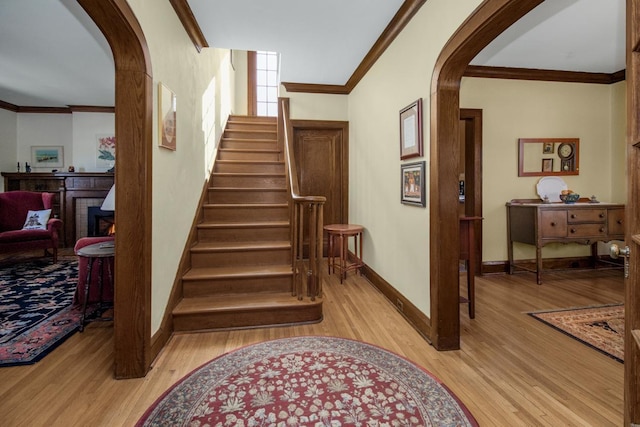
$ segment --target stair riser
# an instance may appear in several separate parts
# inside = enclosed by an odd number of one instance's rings
[[[216,162],[214,168],[215,172],[224,173],[274,173],[283,174],[285,169],[283,163],[268,163],[264,164],[244,163],[234,163]]]
[[[286,186],[285,175],[279,175],[256,176],[246,175],[221,175],[215,174],[213,178],[212,187],[216,188],[223,187],[255,188],[285,188]]]
[[[243,221],[249,222],[274,220],[277,221],[287,221],[289,216],[289,211],[288,207],[272,207],[258,208],[252,207],[248,208],[228,207],[217,207],[213,208],[204,208],[204,222],[220,222],[225,223]]]
[[[174,315],[173,323],[175,331],[189,331],[222,329],[277,325],[297,323],[305,323],[318,322],[322,320],[322,305],[298,308],[279,308],[275,310],[272,308],[267,308],[263,310],[248,310],[228,311],[217,313],[209,313],[182,315]]]
[[[282,227],[270,228],[238,228],[198,229],[198,238],[199,242],[229,242],[236,241],[240,242],[255,241],[268,241],[270,240],[285,241],[289,239],[289,227]]]
[[[230,130],[228,129],[224,131],[223,137],[226,138],[256,139],[262,139],[277,140],[277,136],[276,132],[272,131],[250,130],[242,130],[234,129]]]
[[[287,191],[265,191],[261,190],[247,191],[240,191],[216,190],[210,189],[208,199],[209,203],[218,203],[222,204],[227,203],[287,203]]]
[[[235,115],[231,115],[228,120],[227,124],[237,122],[263,123],[273,124],[277,124],[277,118],[268,116],[251,116]]]
[[[228,121],[225,129],[231,129],[260,130],[264,130],[272,132],[277,132],[277,124],[273,123],[265,123],[255,122],[241,121],[237,122],[233,121]]]
[[[251,160],[274,161],[279,161],[279,153],[275,152],[259,152],[229,151],[219,150],[218,153],[218,159],[223,160]]]
[[[192,268],[217,267],[246,266],[257,265],[268,265],[285,264],[291,262],[291,251],[288,249],[276,249],[256,251],[213,252],[191,252]]]
[[[214,279],[191,281],[187,281],[183,282],[183,290],[185,298],[203,297],[214,296],[220,294],[237,294],[263,292],[290,292],[292,289],[292,276],[277,276],[275,277],[261,277],[237,279]]]
[[[248,140],[235,140],[223,139],[221,142],[220,147],[224,149],[232,149],[255,150],[272,150],[277,149],[277,143],[274,141],[268,141],[258,140],[254,141]]]

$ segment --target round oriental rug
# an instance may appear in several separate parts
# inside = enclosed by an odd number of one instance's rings
[[[369,426],[477,426],[475,419],[451,391],[430,373],[402,357],[381,348],[357,341],[331,337],[297,337],[264,342],[239,349],[223,355],[198,368],[171,388],[152,405],[138,422],[137,426],[338,426],[344,425]]]

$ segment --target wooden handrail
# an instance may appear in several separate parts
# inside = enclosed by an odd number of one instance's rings
[[[284,158],[287,177],[287,185],[292,202],[290,206],[291,231],[290,235],[292,250],[291,264],[294,272],[292,294],[303,300],[305,286],[307,296],[313,300],[322,294],[321,283],[321,267],[323,243],[323,206],[326,200],[325,196],[304,196],[300,194],[298,178],[297,165],[292,144],[293,130],[289,115],[289,98],[279,98],[278,109],[278,140],[280,151]],[[305,212],[308,212],[308,226],[307,230],[308,242],[308,266],[304,260]],[[306,271],[306,282],[302,273]]]

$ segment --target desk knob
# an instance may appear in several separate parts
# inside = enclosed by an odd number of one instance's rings
[[[551,227],[556,226],[556,222],[551,222],[550,225],[553,226]]]
[[[605,230],[605,229],[601,227],[599,230],[600,232],[604,232]]]
[[[575,220],[576,216],[575,214],[571,214],[570,216],[573,220],[574,218]]]
[[[570,230],[571,233],[576,233],[576,229],[573,228],[571,229]]]
[[[599,216],[600,218],[604,218],[606,216],[602,213],[600,213]]]
[[[622,224],[624,222],[622,221],[624,220],[621,219],[617,220],[618,225],[619,224]]]

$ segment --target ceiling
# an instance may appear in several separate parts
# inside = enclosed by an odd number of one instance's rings
[[[187,0],[210,47],[244,50],[269,50],[281,53],[281,80],[286,82],[344,85],[402,4],[404,0],[270,0]],[[21,107],[114,106],[114,66],[110,48],[101,33],[75,0],[0,0],[0,101]],[[502,34],[472,61],[473,65],[497,66],[606,73],[612,73],[625,69],[625,0],[547,0]]]

